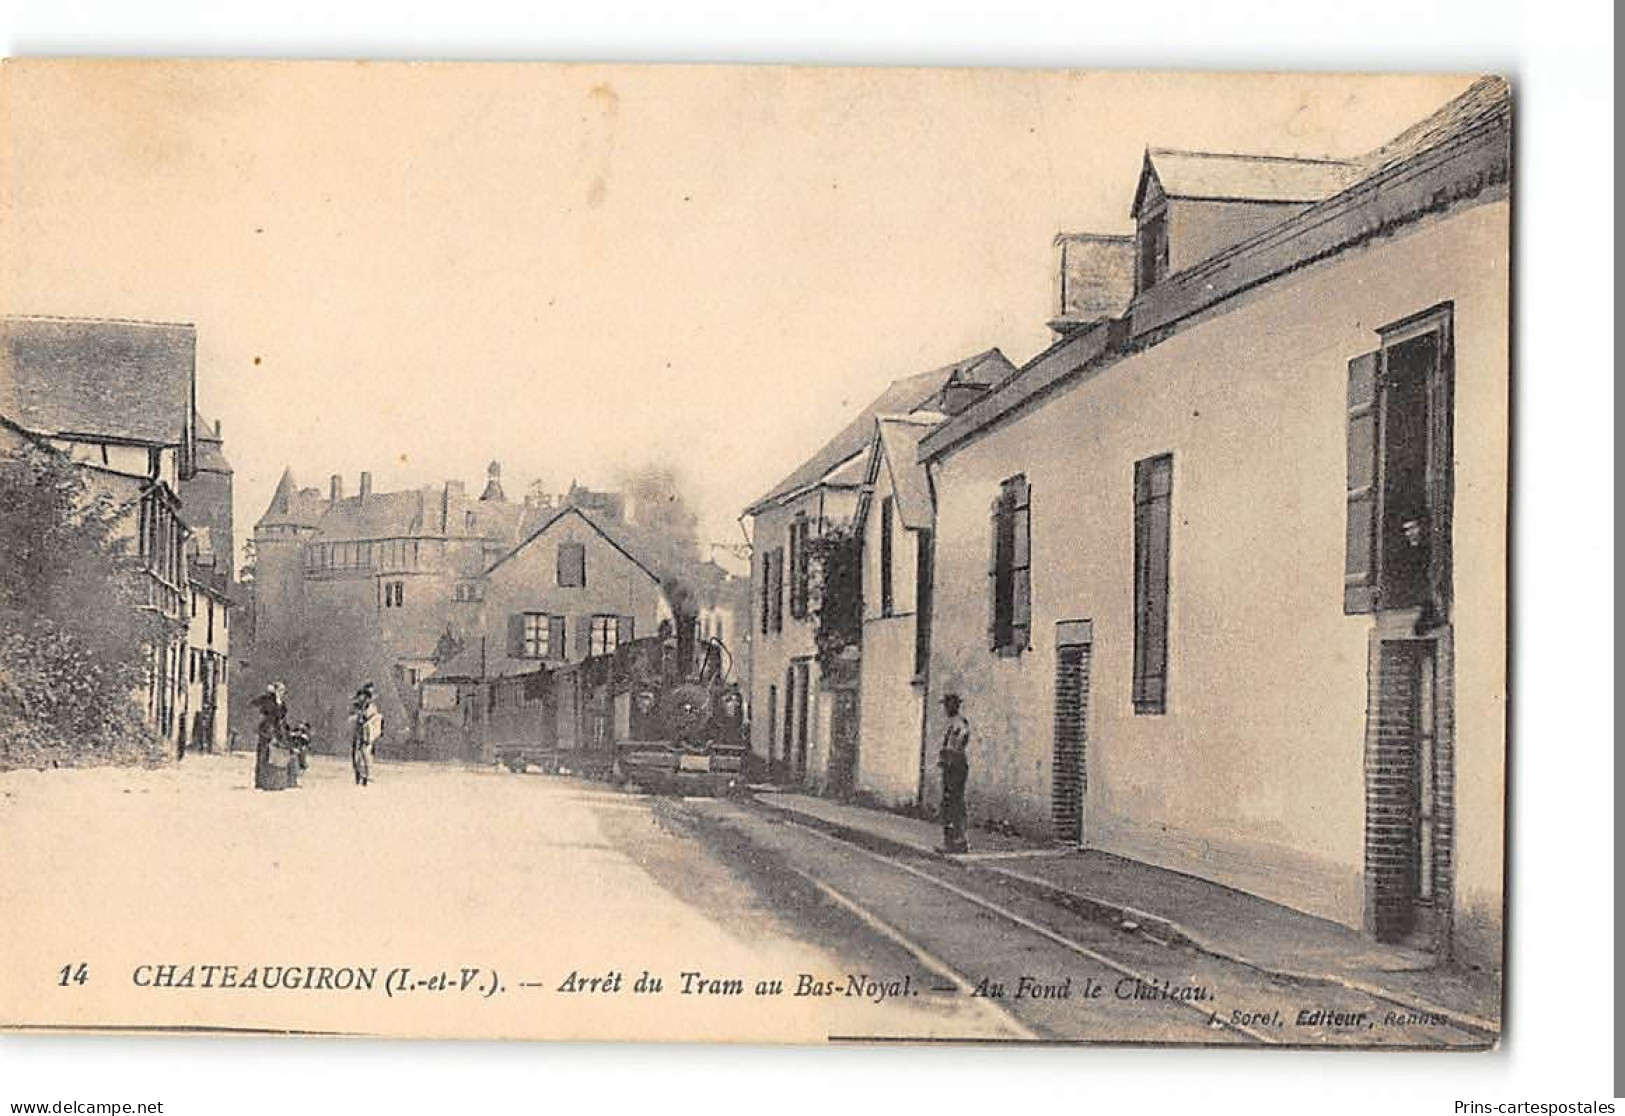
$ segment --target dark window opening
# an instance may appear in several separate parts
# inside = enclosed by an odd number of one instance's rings
[[[1382,418],[1383,436],[1381,473],[1383,480],[1381,536],[1383,573],[1380,596],[1384,608],[1408,608],[1423,604],[1428,598],[1432,553],[1428,490],[1427,376],[1436,363],[1437,336],[1424,335],[1389,350],[1384,361]]]
[[[584,587],[586,583],[585,560],[585,546],[581,543],[568,542],[559,544],[557,551],[557,584],[561,587]]]
[[[1031,607],[1030,542],[1030,488],[1024,475],[1004,481],[991,513],[992,554],[990,563],[991,601],[990,614],[990,643],[993,651],[1015,653],[1025,650],[1030,646]]]
[[[1138,291],[1145,291],[1163,279],[1167,273],[1169,258],[1169,248],[1166,215],[1160,213],[1142,220],[1138,236]]]

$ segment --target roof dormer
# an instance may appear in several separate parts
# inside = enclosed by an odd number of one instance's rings
[[[1135,292],[1141,293],[1171,274],[1187,269],[1301,212],[1309,206],[1344,189],[1360,173],[1354,163],[1336,160],[1181,151],[1162,148],[1147,148],[1131,212],[1137,227],[1135,249]]]

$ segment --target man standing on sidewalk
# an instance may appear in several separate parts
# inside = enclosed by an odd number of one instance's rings
[[[948,719],[937,763],[942,771],[942,809],[944,842],[939,851],[950,853],[967,852],[965,790],[968,777],[968,745],[970,737],[970,724],[960,712],[960,697],[954,693],[947,693],[942,700]]]

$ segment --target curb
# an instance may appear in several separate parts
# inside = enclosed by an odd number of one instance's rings
[[[1337,986],[1388,1002],[1404,1009],[1442,1017],[1456,1027],[1479,1033],[1498,1043],[1502,1027],[1495,1021],[1339,973],[1290,969],[1258,962],[1175,921],[1123,904],[1081,892],[1071,891],[1035,877],[984,862],[967,864],[951,856],[767,801],[752,793],[748,802],[762,810],[886,856],[922,857],[965,869],[979,869],[997,875],[1032,897],[1049,902],[1094,921],[1110,921],[1125,929],[1151,931],[1150,935],[1253,970],[1268,977],[1301,983]]]

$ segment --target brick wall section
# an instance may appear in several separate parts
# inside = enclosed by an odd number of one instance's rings
[[[1087,788],[1086,761],[1088,698],[1091,649],[1089,645],[1066,646],[1058,649],[1056,670],[1053,775],[1053,823],[1055,840],[1070,842],[1081,840],[1083,803]]]
[[[1414,909],[1420,885],[1417,829],[1421,783],[1416,738],[1424,703],[1421,692],[1423,659],[1434,658],[1434,728],[1432,902],[1439,915],[1434,946],[1448,949],[1450,912],[1453,906],[1455,791],[1454,781],[1452,668],[1448,636],[1437,640],[1378,640],[1375,652],[1375,684],[1371,692],[1367,734],[1365,847],[1367,927],[1380,940],[1395,941],[1407,935],[1415,925]]]
[[[1365,865],[1367,885],[1367,919],[1370,931],[1380,940],[1396,941],[1410,931],[1418,882],[1414,832],[1417,808],[1414,739],[1419,706],[1417,653],[1414,647],[1404,641],[1383,641],[1376,650],[1375,683],[1371,690],[1365,763],[1366,770]]]

